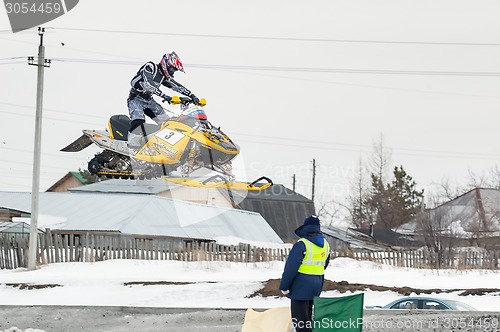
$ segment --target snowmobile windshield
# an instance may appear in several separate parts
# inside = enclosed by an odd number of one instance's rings
[[[202,120],[206,120],[207,118],[206,113],[201,109],[193,109],[184,115],[190,116],[188,117],[196,118]]]

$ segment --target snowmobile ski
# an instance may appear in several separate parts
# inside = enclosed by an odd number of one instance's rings
[[[60,150],[60,151],[67,152],[78,152],[84,149],[94,143],[89,137],[89,136],[84,134],[74,141],[67,146]]]
[[[261,177],[254,181],[250,183],[237,181],[228,181],[223,177],[219,175],[214,176],[202,181],[193,179],[178,177],[163,177],[164,180],[173,183],[186,186],[198,187],[207,188],[213,188],[224,187],[228,189],[236,190],[259,191],[266,189],[272,186],[273,184],[272,180],[266,177]],[[262,184],[261,181],[266,181]]]

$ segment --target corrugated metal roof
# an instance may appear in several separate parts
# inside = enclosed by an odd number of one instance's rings
[[[321,226],[322,233],[349,244],[353,247],[358,248],[374,251],[385,250],[390,249],[390,246],[384,245],[386,244],[375,243],[373,239],[369,237],[365,237],[365,239],[362,239],[353,235],[351,229],[346,228],[344,229],[332,226]]]
[[[293,242],[298,238],[293,231],[302,224],[305,217],[315,213],[314,203],[309,199],[279,184],[274,185],[262,191],[231,190],[230,192],[225,188],[218,188],[219,192],[226,196],[229,202],[231,196],[239,204],[238,208],[248,211],[256,212],[261,214],[272,228],[280,237],[283,241]],[[108,180],[70,189],[71,192],[118,193],[156,194],[177,188],[182,186],[165,181],[163,179],[139,180],[109,179]]]
[[[281,185],[274,185],[262,191],[249,191],[247,196],[239,203],[239,207],[245,210],[260,212],[261,214],[268,222],[277,234],[286,242],[295,242],[298,238],[294,232],[296,228],[302,225],[306,217],[315,213],[314,202],[295,192]]]
[[[126,234],[134,234],[168,236],[213,240],[223,237],[230,237],[239,238],[243,241],[254,241],[276,243],[283,242],[259,213],[205,205],[175,200],[153,195],[111,193],[107,194],[43,192],[39,197],[39,215],[38,227],[42,229],[47,228],[72,231],[119,231]],[[16,192],[0,192],[0,206],[29,212],[31,208],[31,194]]]
[[[68,189],[72,192],[91,192],[114,193],[128,193],[151,194],[156,194],[179,187],[180,185],[168,182],[162,179],[139,180],[125,179],[111,179],[102,181],[79,187]]]
[[[9,222],[0,222],[0,233],[24,233],[29,234],[30,232],[30,226],[28,223],[22,222],[13,222],[7,221]]]
[[[243,199],[250,200],[254,199],[263,200],[288,201],[286,202],[298,202],[309,203],[312,201],[302,195],[297,193],[281,184],[273,184],[272,186],[263,190],[259,191],[241,191],[233,190],[232,192],[233,196],[237,197],[241,196],[240,201]],[[226,189],[220,189],[222,191]]]
[[[500,190],[485,188],[475,188],[465,193],[450,201],[446,202],[435,208],[427,210],[429,217],[437,221],[435,227],[440,226],[439,232],[457,235],[469,235],[473,233],[481,233],[485,236],[498,236],[500,233],[500,216],[499,212],[500,202]],[[398,227],[397,230],[400,233],[414,233],[418,231],[418,224],[415,218],[413,220]]]

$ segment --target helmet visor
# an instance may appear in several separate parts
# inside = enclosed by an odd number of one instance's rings
[[[178,70],[172,66],[167,66],[167,71],[170,76],[173,76],[176,71]]]

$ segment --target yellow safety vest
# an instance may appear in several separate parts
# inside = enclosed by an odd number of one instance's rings
[[[325,238],[324,247],[320,247],[305,238],[298,239],[306,245],[306,250],[304,258],[298,270],[298,272],[305,274],[314,275],[323,275],[327,258],[330,253],[330,247],[328,243]]]

